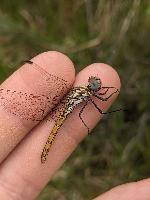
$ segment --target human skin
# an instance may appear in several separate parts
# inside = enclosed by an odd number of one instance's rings
[[[80,105],[66,120],[60,130],[50,150],[46,163],[42,165],[40,158],[42,149],[51,130],[55,122],[52,120],[46,118],[40,123],[30,120],[28,121],[10,113],[8,109],[4,109],[1,105],[0,110],[0,144],[1,148],[0,155],[0,199],[7,200],[32,200],[36,198],[48,182],[62,165],[79,144],[87,135],[87,130],[79,118],[79,111],[83,105]],[[75,77],[75,72],[73,64],[69,58],[61,53],[52,51],[43,53],[33,58],[33,61],[39,65],[46,73],[53,74],[59,77],[63,77],[67,82],[65,93],[71,88],[71,85],[76,86],[87,86],[88,82],[88,77],[93,76],[100,77],[103,86],[112,86],[118,88],[120,91],[120,80],[116,71],[111,67],[105,64],[97,63],[91,65],[85,68]],[[20,90],[25,92],[27,91],[32,93],[43,94],[47,96],[52,95],[53,90],[57,90],[57,85],[53,86],[49,85],[41,77],[41,72],[31,68],[31,65],[27,63],[2,84],[2,87],[6,89]],[[150,179],[142,181],[123,185],[115,188],[96,198],[95,200],[112,200],[116,199],[123,200],[134,200],[146,200],[150,199],[150,193],[149,189],[150,185]],[[91,131],[101,118],[100,114],[90,102],[84,111],[83,117]],[[104,102],[94,99],[97,105],[104,111],[108,109],[116,98],[118,94],[116,94],[106,102]],[[50,111],[53,105],[46,105],[45,110]],[[58,96],[62,97],[62,93],[57,92]]]

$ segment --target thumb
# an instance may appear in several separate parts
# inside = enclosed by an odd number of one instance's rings
[[[150,198],[150,189],[149,191],[150,185],[150,179],[146,179],[141,181],[125,184],[120,186],[118,186],[105,193],[94,199],[92,200],[117,200],[115,199],[124,200],[149,200]]]

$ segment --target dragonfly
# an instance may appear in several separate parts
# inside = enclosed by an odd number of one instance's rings
[[[41,163],[45,163],[47,159],[48,154],[52,145],[54,142],[59,130],[67,118],[73,111],[78,105],[84,102],[84,104],[79,113],[79,117],[82,122],[87,129],[89,135],[90,130],[89,129],[89,128],[82,118],[82,114],[88,103],[91,102],[99,112],[101,114],[105,114],[114,112],[122,110],[123,109],[119,109],[107,112],[104,112],[100,109],[92,98],[93,96],[100,100],[101,101],[106,101],[111,98],[114,94],[119,92],[118,88],[112,87],[108,87],[102,86],[102,82],[100,78],[95,76],[91,76],[88,80],[88,85],[84,87],[80,87],[80,86],[72,88],[68,94],[63,98],[61,102],[63,106],[57,111],[59,112],[55,124],[52,129],[51,132],[48,137],[44,147],[42,151],[41,158]],[[112,93],[108,95],[110,96],[105,97],[110,88],[114,88],[116,90]],[[104,89],[105,91],[104,92],[100,92],[99,93],[97,92]]]
[[[70,87],[68,82],[62,78],[52,74],[50,74],[37,64],[31,60],[30,60],[23,61],[23,64],[29,64],[25,66],[29,76],[29,77],[34,75],[29,73],[31,69],[32,73],[33,73],[33,69],[38,76],[38,83],[36,83],[40,89],[39,92],[31,93],[29,91],[25,91],[17,90],[11,88],[7,88],[2,85],[0,85],[0,107],[5,110],[9,113],[18,117],[23,120],[27,121],[40,122],[48,113],[51,108],[56,106],[59,101],[61,93],[63,96],[68,89]],[[46,91],[44,94],[43,91],[43,87]],[[42,81],[42,87],[40,84]]]

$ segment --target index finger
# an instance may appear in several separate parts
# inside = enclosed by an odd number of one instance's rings
[[[7,156],[26,134],[42,119],[67,91],[71,86],[74,80],[75,74],[73,64],[69,58],[63,54],[58,52],[52,51],[42,53],[35,57],[29,62],[26,63],[3,83],[1,84],[0,89],[0,145],[1,149],[0,154],[0,162]]]

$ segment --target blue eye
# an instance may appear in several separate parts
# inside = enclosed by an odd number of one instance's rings
[[[92,83],[91,84],[91,89],[96,90],[99,88],[99,83],[95,82],[94,82]]]

